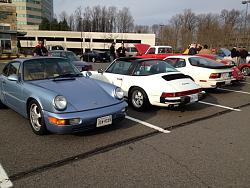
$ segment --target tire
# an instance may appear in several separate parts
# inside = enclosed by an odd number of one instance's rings
[[[94,57],[90,60],[94,63],[96,62],[96,59]]]
[[[144,90],[138,87],[136,87],[131,90],[129,98],[129,102],[135,110],[139,111],[143,111],[147,109],[150,105],[147,94],[146,93]]]
[[[7,108],[6,105],[4,105],[1,101],[0,99],[0,109],[4,109]]]
[[[244,66],[243,68],[242,66],[241,72],[242,72],[244,76],[248,76],[250,73],[250,67],[246,66]]]
[[[34,133],[38,135],[44,135],[48,133],[45,123],[43,114],[40,106],[36,100],[31,100],[28,106],[28,108],[29,122]]]

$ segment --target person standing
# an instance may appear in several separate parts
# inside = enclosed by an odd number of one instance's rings
[[[47,56],[48,54],[48,50],[45,48],[42,40],[40,40],[39,39],[38,44],[35,48],[34,52],[34,56]]]
[[[110,47],[110,61],[113,62],[114,60],[115,58],[116,60],[115,44],[115,41],[114,43],[113,41]]]
[[[239,63],[239,58],[238,60],[239,56],[239,52],[237,48],[238,47],[233,47],[231,51],[231,56],[232,60],[236,63],[237,67]]]
[[[199,54],[212,54],[212,53],[210,49],[208,49],[208,45],[205,44],[203,48],[199,51]]]
[[[245,64],[246,63],[246,59],[248,55],[248,50],[247,52],[246,47],[243,47],[239,53],[240,59],[240,64]]]
[[[188,55],[193,55],[197,54],[197,45],[195,44],[191,44],[189,50]]]
[[[126,53],[127,49],[124,47],[124,43],[121,43],[121,46],[117,49],[117,53],[118,57],[126,57]]]

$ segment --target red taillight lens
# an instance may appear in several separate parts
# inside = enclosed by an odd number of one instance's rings
[[[219,73],[211,73],[209,78],[212,79],[220,78],[221,76],[221,74]]]
[[[195,94],[200,92],[203,90],[200,88],[198,89],[185,91],[173,93],[164,93],[166,92],[162,93],[161,97],[167,98],[168,97],[179,97],[189,95]]]

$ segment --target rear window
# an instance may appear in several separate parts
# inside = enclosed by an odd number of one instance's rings
[[[189,60],[190,64],[194,66],[203,67],[212,68],[223,67],[227,67],[222,63],[220,63],[214,60],[206,58],[194,57],[190,57]]]

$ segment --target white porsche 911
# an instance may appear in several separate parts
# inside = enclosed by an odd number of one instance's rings
[[[231,68],[233,67],[222,63],[220,63],[214,60],[203,57],[195,56],[181,55],[177,55],[179,56],[169,56],[164,59],[167,62],[184,74],[188,75],[198,84],[203,88],[215,88],[231,84],[232,81],[235,80],[233,77]]]
[[[140,111],[146,109],[148,106],[153,105],[166,107],[169,106],[174,107],[183,104],[187,104],[196,102],[204,97],[204,91],[188,76],[183,74],[178,71],[172,66],[163,60],[153,59],[129,58],[120,58],[112,62],[105,71],[101,70],[91,72],[90,77],[96,79],[111,83],[122,88],[124,92],[124,96],[128,98],[129,102],[135,109]]]

